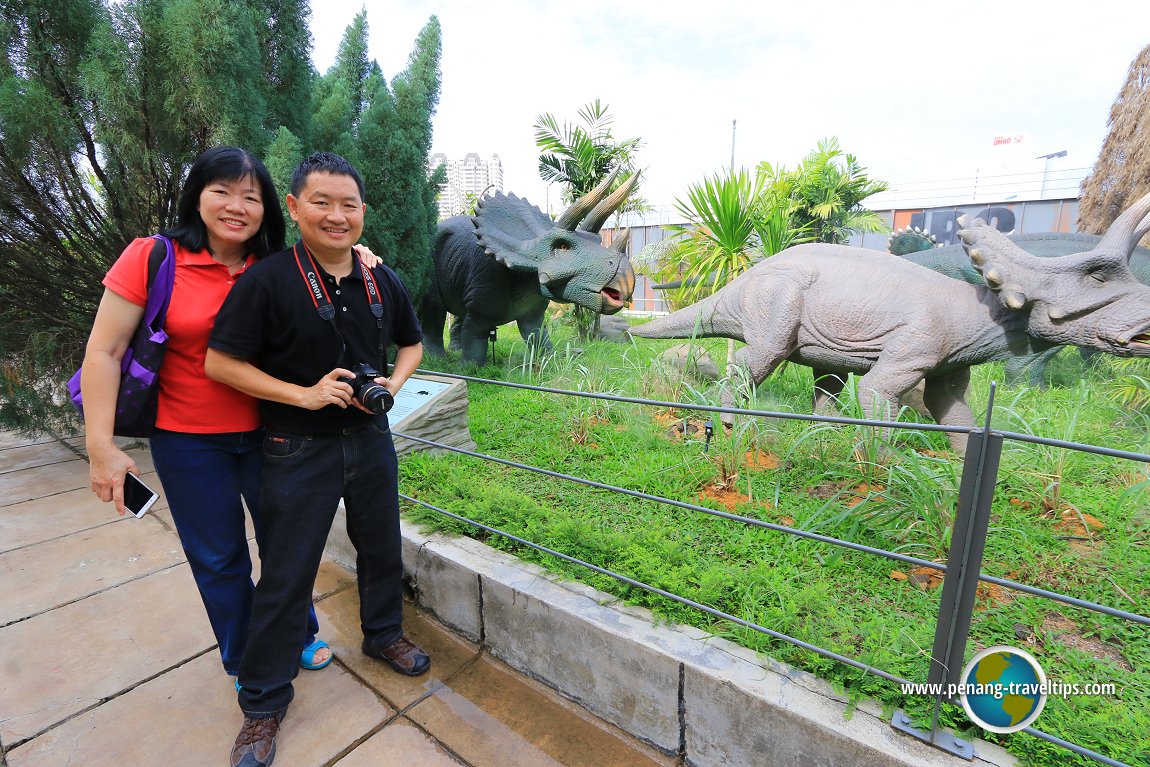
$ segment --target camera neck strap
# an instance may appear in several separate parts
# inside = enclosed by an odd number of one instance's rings
[[[320,270],[308,248],[300,240],[292,249],[298,267],[319,316],[324,320],[330,322],[341,342],[340,363],[346,362],[347,346],[335,320],[336,312],[323,281],[319,274]],[[353,251],[353,260],[359,267],[362,273],[364,288],[371,312],[376,320],[378,335],[378,369],[386,374],[387,370],[383,320],[383,308],[377,283],[371,271]]]

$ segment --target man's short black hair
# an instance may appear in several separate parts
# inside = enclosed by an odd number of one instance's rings
[[[339,155],[329,152],[315,152],[310,155],[299,164],[293,173],[291,181],[291,193],[297,197],[303,189],[309,176],[314,173],[324,173],[349,176],[356,182],[361,201],[366,199],[364,183],[359,173],[351,163]]]

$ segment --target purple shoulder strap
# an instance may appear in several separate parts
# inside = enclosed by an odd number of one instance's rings
[[[174,281],[175,259],[172,241],[163,235],[155,234],[152,238],[164,242],[166,253],[148,287],[148,293],[145,307],[144,320],[148,327],[157,330],[163,324],[173,288]]]

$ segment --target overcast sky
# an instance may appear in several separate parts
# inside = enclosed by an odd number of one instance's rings
[[[753,167],[762,160],[793,166],[823,137],[835,136],[874,176],[897,184],[967,177],[994,167],[1007,153],[993,147],[995,136],[1025,136],[1017,158],[1067,151],[1057,168],[1091,167],[1105,136],[1108,113],[1134,56],[1150,41],[1150,2],[1135,0],[1080,2],[868,2],[833,0],[779,4],[769,0],[617,1],[491,0],[459,2],[312,0],[313,60],[322,73],[330,67],[344,29],[361,8],[367,7],[371,53],[389,80],[405,66],[415,37],[433,13],[439,17],[443,34],[441,101],[434,122],[434,150],[456,159],[468,152],[499,154],[505,166],[505,189],[544,207],[558,207],[558,195],[539,180],[532,126],[540,112],[575,121],[579,107],[596,98],[610,105],[616,137],[644,139],[638,158],[645,171],[644,196],[654,204],[671,205],[694,182],[731,164],[733,119],[735,165]]]

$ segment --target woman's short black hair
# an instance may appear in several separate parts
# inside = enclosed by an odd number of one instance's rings
[[[250,176],[258,184],[263,201],[264,217],[258,231],[248,242],[248,248],[258,259],[284,249],[285,227],[282,205],[269,172],[260,160],[246,150],[234,147],[223,146],[209,149],[198,156],[190,169],[179,200],[175,225],[162,232],[193,252],[207,250],[209,245],[207,229],[199,212],[199,202],[202,191],[208,184],[218,181],[236,181]]]
[[[297,197],[303,189],[309,176],[314,173],[323,173],[349,176],[356,182],[361,201],[365,201],[365,186],[361,176],[355,167],[346,159],[336,154],[329,152],[314,152],[303,160],[294,171],[291,182],[291,193]]]

